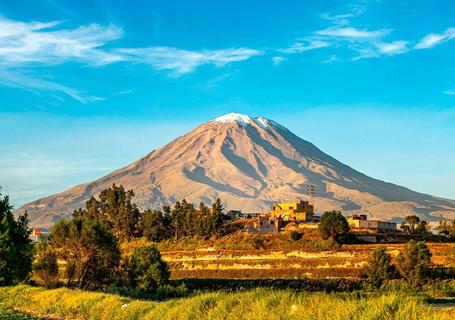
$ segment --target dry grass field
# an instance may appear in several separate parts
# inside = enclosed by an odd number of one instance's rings
[[[259,289],[231,292],[218,291],[195,294],[187,297],[167,300],[162,302],[133,299],[118,295],[61,288],[49,290],[26,286],[0,287],[0,301],[5,307],[44,319],[136,320],[147,319],[244,319],[252,320],[258,319],[306,319],[310,320],[325,319],[339,320],[358,319],[396,320],[431,319],[447,320],[455,318],[455,308],[442,308],[429,304],[424,296],[411,294],[405,291],[396,290],[379,293],[318,293],[296,292],[291,290]],[[31,317],[18,319],[36,319]]]

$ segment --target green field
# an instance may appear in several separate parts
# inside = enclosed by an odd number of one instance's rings
[[[28,314],[67,319],[123,319],[250,319],[328,319],[332,320],[343,319],[451,319],[455,318],[455,308],[435,308],[426,302],[425,297],[398,290],[390,290],[384,293],[319,293],[297,292],[289,290],[265,289],[255,289],[246,291],[226,292],[212,292],[200,293],[184,298],[170,299],[162,302],[132,299],[112,294],[72,290],[64,288],[50,290],[28,286],[0,287],[0,301],[5,306]],[[13,319],[27,319],[18,317]]]

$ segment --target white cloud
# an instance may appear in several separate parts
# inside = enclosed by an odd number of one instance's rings
[[[455,38],[455,28],[447,28],[444,33],[440,34],[436,34],[432,33],[427,35],[421,39],[420,40],[415,46],[414,48],[417,49],[425,49],[433,47],[438,44],[452,39]]]
[[[400,54],[407,52],[411,49],[407,40],[390,40],[386,39],[392,34],[393,29],[375,29],[361,28],[351,25],[350,19],[358,16],[361,12],[353,12],[344,14],[334,15],[327,13],[322,15],[321,18],[330,22],[332,25],[326,28],[314,31],[302,40],[296,42],[288,48],[278,50],[279,52],[288,53],[298,53],[319,48],[330,47],[336,49],[347,49],[357,54],[351,58],[351,60],[355,60],[367,58],[375,58]],[[322,62],[331,62],[340,60],[338,52],[334,54],[332,49],[331,55]],[[362,2],[362,6],[367,3]]]
[[[118,91],[113,93],[112,95],[117,96],[121,95],[125,95],[133,93],[133,90],[132,89],[128,89],[126,90]]]
[[[339,21],[344,21],[347,19],[355,17],[355,15],[351,13],[333,15],[329,13],[325,13],[320,16],[320,17],[325,20],[334,21],[341,22]]]
[[[329,43],[324,41],[316,40],[310,40],[312,41],[308,41],[308,43],[299,42],[295,42],[293,45],[288,48],[284,49],[280,49],[277,51],[284,53],[291,54],[296,53],[300,53],[311,50],[327,47],[329,46]]]
[[[287,60],[283,57],[279,56],[274,56],[273,58],[272,56],[272,61],[275,66],[277,66],[281,64],[284,60]]]
[[[351,59],[356,60],[366,58],[375,58],[387,55],[389,56],[403,53],[408,51],[408,41],[403,40],[399,40],[388,42],[383,39],[390,34],[391,30],[387,29],[381,29],[373,30],[361,29],[350,26],[342,26],[336,25],[322,30],[316,31],[312,37],[318,37],[318,39],[334,47],[345,47],[357,53],[358,55]]]
[[[146,64],[157,70],[161,70],[170,71],[172,75],[177,76],[192,72],[198,67],[202,65],[209,64],[220,67],[232,62],[237,62],[246,60],[254,56],[262,54],[262,52],[257,50],[246,48],[234,48],[219,50],[211,50],[191,51],[168,47],[150,47],[146,48],[139,48],[117,49],[116,52],[123,56],[125,60]]]
[[[74,28],[64,28],[64,23],[59,21],[44,22],[23,22],[10,20],[0,16],[0,85],[38,91],[40,90],[61,92],[82,103],[105,100],[101,97],[85,97],[76,90],[49,80],[42,79],[35,73],[34,77],[24,75],[22,70],[30,70],[38,66],[54,66],[70,62],[75,62],[94,67],[120,62],[129,63],[140,63],[148,65],[157,70],[163,70],[174,76],[180,76],[191,72],[203,65],[211,65],[222,67],[229,63],[243,61],[263,53],[261,51],[247,48],[232,48],[216,50],[205,50],[193,51],[176,48],[155,46],[140,48],[124,48],[114,47],[113,42],[123,36],[123,31],[120,27],[113,25],[104,26],[97,24],[84,25]]]
[[[327,59],[322,62],[325,63],[330,63],[334,62],[339,61],[338,57],[335,55],[330,55]]]
[[[63,29],[55,30],[61,23],[57,21],[48,23],[32,22],[26,23],[9,20],[0,17],[0,64],[11,66],[22,66],[37,63],[41,64],[56,65],[71,61],[75,61],[93,66],[109,64],[122,61],[147,64],[158,70],[167,70],[177,74],[184,74],[192,71],[199,66],[205,64],[210,64],[218,66],[223,66],[229,63],[246,60],[262,53],[257,50],[246,48],[232,48],[217,50],[207,50],[193,51],[176,48],[155,46],[140,48],[106,48],[110,44],[124,35],[122,29],[114,25],[104,26],[93,24],[78,27],[74,29]]]
[[[379,52],[388,55],[392,55],[406,52],[408,49],[407,47],[408,41],[398,40],[400,41],[395,41],[388,43],[380,42],[376,44],[376,46]]]
[[[55,30],[55,27],[62,25],[57,21],[47,23],[33,22],[27,23],[8,20],[4,18],[0,18],[0,64],[11,66],[37,64],[55,65],[64,63],[70,61],[77,61],[93,65],[101,65],[123,60],[122,57],[101,48],[110,42],[123,36],[122,28],[112,25],[105,27],[97,24],[93,24],[72,29],[63,29]]]
[[[24,75],[16,71],[12,72],[3,70],[0,70],[0,85],[13,88],[18,88],[34,92],[42,91],[59,92],[64,94],[84,104],[101,100],[105,100],[105,98],[94,96],[85,96],[78,91],[72,88],[47,80],[35,78],[35,77]]]
[[[390,32],[384,29],[371,31],[358,29],[353,27],[340,27],[336,26],[332,27],[322,30],[316,31],[315,34],[317,35],[338,38],[342,38],[355,40],[356,39],[368,39],[379,38],[384,36]]]

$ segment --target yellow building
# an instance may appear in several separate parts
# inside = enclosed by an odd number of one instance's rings
[[[272,219],[276,219],[280,218],[285,221],[311,221],[313,217],[314,211],[313,205],[310,205],[308,201],[295,201],[297,202],[285,203],[277,203],[273,205],[273,209],[271,210],[270,215]]]
[[[367,216],[365,215],[352,215],[347,218],[347,222],[348,222],[350,228],[360,228],[363,226],[361,226],[363,221],[367,221]]]

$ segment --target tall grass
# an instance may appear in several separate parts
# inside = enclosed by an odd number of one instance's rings
[[[423,297],[410,296],[399,292],[389,292],[373,295],[345,293],[298,293],[288,290],[257,289],[238,292],[218,292],[204,293],[184,298],[173,299],[162,302],[134,300],[117,295],[73,290],[64,288],[49,290],[27,286],[18,286],[0,288],[0,303],[17,310],[35,315],[61,317],[72,319],[106,320],[115,319],[226,319],[287,319],[328,319],[332,320],[345,319],[394,319],[398,320],[413,319],[455,319],[455,309],[436,310],[429,307],[424,301]]]

